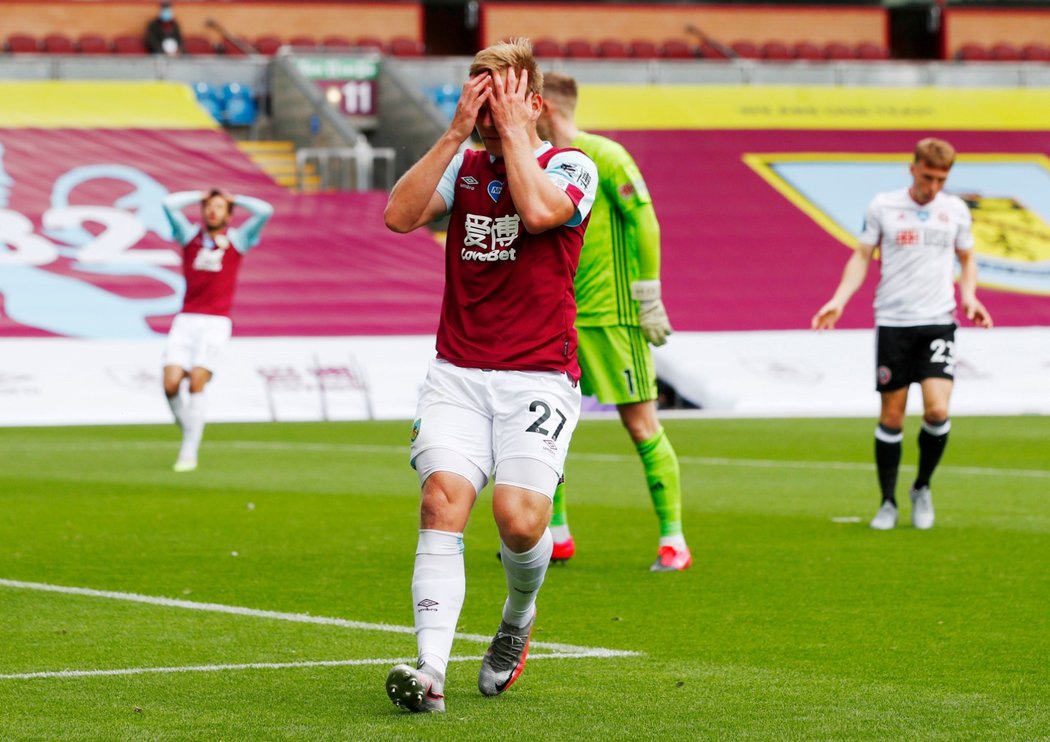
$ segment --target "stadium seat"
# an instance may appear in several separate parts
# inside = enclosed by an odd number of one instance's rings
[[[686,41],[679,39],[667,39],[661,44],[660,51],[660,56],[667,59],[696,59],[696,53],[693,47]]]
[[[346,37],[335,35],[331,35],[323,38],[322,41],[323,46],[327,49],[344,49],[352,47],[353,43]]]
[[[956,52],[955,59],[962,61],[989,61],[991,57],[989,50],[982,45],[974,43],[967,43],[960,46]]]
[[[659,51],[655,43],[642,39],[637,39],[631,41],[628,45],[628,52],[631,57],[641,59],[653,59],[659,57]]]
[[[188,34],[183,36],[183,53],[190,55],[196,55],[203,56],[215,54],[215,50],[211,43],[205,36],[192,34]]]
[[[246,56],[246,52],[242,49],[230,39],[225,38],[217,44],[216,48],[219,53],[229,56]]]
[[[356,41],[355,46],[361,49],[372,50],[381,53],[385,51],[386,45],[380,38],[372,36],[361,36]]]
[[[144,55],[148,53],[143,39],[138,36],[126,35],[120,35],[114,38],[112,47],[115,54],[122,55]]]
[[[823,61],[825,58],[823,50],[816,44],[811,42],[801,41],[793,44],[793,55],[796,59],[811,61]]]
[[[102,54],[110,54],[111,50],[108,44],[102,36],[95,34],[84,34],[79,37],[75,43],[81,54],[89,55]]]
[[[395,37],[390,40],[389,49],[390,54],[397,57],[416,58],[424,56],[425,49],[423,43],[419,40],[407,37]]]
[[[290,38],[287,42],[289,46],[304,48],[315,48],[319,46],[318,42],[314,37],[306,35],[298,35]]]
[[[78,52],[72,40],[63,34],[55,33],[51,33],[44,36],[41,42],[41,50],[46,53],[53,54],[73,54]]]
[[[36,53],[40,51],[40,47],[36,38],[30,35],[18,33],[8,36],[6,47],[10,53]]]
[[[275,35],[264,35],[256,39],[254,45],[258,53],[263,55],[270,56],[275,54],[282,44],[281,39]]]
[[[884,60],[888,58],[887,50],[881,45],[871,42],[861,42],[855,48],[854,53],[855,59],[868,60]]]
[[[794,59],[791,49],[785,43],[778,41],[766,41],[759,48],[759,54],[762,59],[773,61],[782,61]]]
[[[629,53],[628,48],[623,42],[613,39],[605,39],[598,42],[596,49],[598,56],[604,58],[617,59],[629,58]]]
[[[1014,62],[1023,60],[1023,56],[1021,50],[1012,44],[1005,42],[1000,42],[993,45],[990,50],[991,57],[997,61]]]
[[[1031,43],[1023,46],[1021,50],[1023,59],[1027,61],[1050,61],[1050,47],[1042,44],[1035,43]]]
[[[223,104],[219,93],[213,86],[206,82],[201,81],[194,84],[193,88],[195,96],[198,102],[212,117],[217,123],[223,123]]]
[[[258,113],[256,104],[250,88],[235,82],[225,84],[220,95],[222,106],[222,122],[230,126],[249,126],[255,122]]]
[[[598,54],[595,48],[590,41],[580,38],[574,38],[566,41],[564,46],[565,56],[578,59],[590,59],[597,58]]]
[[[828,42],[823,48],[823,55],[825,59],[832,60],[845,60],[854,59],[854,50],[847,44],[840,42]]]
[[[753,42],[740,40],[732,43],[730,47],[736,54],[739,58],[748,59],[759,59],[761,55],[758,47]]]
[[[534,41],[533,48],[534,55],[538,58],[555,58],[564,56],[562,48],[560,43],[550,38],[541,38]]]
[[[701,43],[697,51],[698,56],[710,61],[723,61],[731,58],[731,49],[722,45],[706,41]]]

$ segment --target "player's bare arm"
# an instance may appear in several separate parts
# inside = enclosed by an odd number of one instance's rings
[[[463,141],[469,137],[476,123],[479,111],[490,95],[491,83],[487,76],[477,76],[466,81],[463,86],[460,99],[448,129],[429,151],[398,180],[390,194],[384,216],[385,225],[393,231],[401,233],[409,232],[431,222],[446,211],[444,199],[437,193],[437,186],[446,168],[458,152]]]
[[[811,327],[818,330],[833,329],[838,320],[841,316],[848,301],[864,282],[873,254],[874,246],[870,245],[860,244],[846,264],[839,284],[832,298],[821,307],[811,320]]]
[[[564,225],[575,213],[575,205],[566,193],[553,184],[536,160],[535,149],[539,142],[534,130],[541,111],[540,97],[528,93],[528,73],[507,69],[505,78],[498,73],[493,75],[493,94],[488,106],[502,142],[503,154],[507,169],[508,182],[512,183],[511,194],[517,211],[526,230],[534,234]]]
[[[959,281],[961,301],[964,315],[977,326],[990,329],[993,325],[992,316],[976,296],[977,276],[977,265],[972,250],[957,250],[956,254],[959,260],[961,269]]]

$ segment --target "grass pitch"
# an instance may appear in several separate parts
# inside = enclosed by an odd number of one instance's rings
[[[391,662],[414,655],[409,587],[417,525],[417,484],[407,464],[408,423],[213,425],[207,429],[199,472],[174,475],[175,426],[0,430],[0,739],[655,739],[1050,739],[1050,418],[956,418],[944,462],[932,482],[938,525],[926,533],[908,526],[907,486],[914,468],[916,421],[909,421],[901,481],[902,526],[884,534],[866,528],[878,504],[871,454],[874,420],[664,421],[682,462],[686,528],[695,566],[682,574],[650,574],[658,534],[639,464],[625,433],[615,421],[583,421],[569,458],[570,516],[579,553],[569,564],[551,568],[540,599],[534,650],[521,680],[501,698],[482,698],[476,688],[477,660],[497,625],[505,587],[486,490],[466,534],[468,591],[446,689],[448,714],[426,717],[399,712],[386,699],[382,683]]]

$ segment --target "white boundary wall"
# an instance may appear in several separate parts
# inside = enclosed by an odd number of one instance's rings
[[[434,351],[432,336],[324,338],[233,338],[208,393],[209,421],[412,419],[417,392]],[[792,331],[675,333],[667,346],[655,350],[658,375],[710,414],[736,416],[876,416],[879,402],[874,389],[874,334],[872,330],[838,330],[829,332]],[[38,425],[160,423],[172,421],[161,390],[162,339],[144,341],[88,341],[59,339],[0,339],[0,425]],[[957,380],[951,411],[956,415],[1015,414],[1050,414],[1050,328],[960,329]],[[913,392],[908,409],[919,412],[919,395]]]

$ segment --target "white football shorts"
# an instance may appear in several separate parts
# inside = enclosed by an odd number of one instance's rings
[[[560,372],[488,370],[459,367],[440,359],[433,359],[418,400],[411,450],[411,462],[423,482],[433,471],[449,471],[466,477],[480,492],[493,472],[495,483],[518,486],[552,496],[562,473],[571,438],[579,419],[581,400],[580,388],[565,374]]]
[[[178,366],[188,371],[196,367],[204,368],[214,373],[222,352],[232,335],[232,320],[225,316],[188,313],[179,313],[175,317],[167,338],[164,353],[164,365]]]

